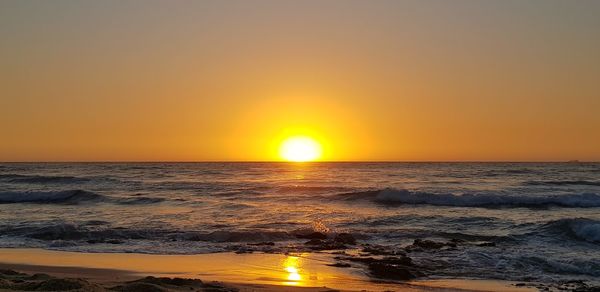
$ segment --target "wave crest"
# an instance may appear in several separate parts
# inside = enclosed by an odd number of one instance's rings
[[[75,204],[86,201],[100,201],[106,199],[105,196],[91,192],[82,190],[67,190],[63,191],[36,191],[14,192],[0,192],[0,204],[23,203],[55,204]]]
[[[134,239],[156,239],[170,232],[164,230],[142,229],[133,229],[118,227],[111,228],[110,226],[100,225],[102,226],[85,224],[81,225],[69,222],[51,222],[46,224],[39,224],[28,226],[6,226],[0,229],[0,235],[19,236],[23,236],[30,238],[47,241],[62,240],[74,241],[79,240],[87,240],[91,243],[101,242],[106,240],[117,239],[123,240]]]
[[[565,234],[569,236],[577,239],[586,241],[594,243],[600,243],[600,221],[584,218],[569,218],[567,219],[563,219],[552,221],[546,224],[545,229],[551,232],[555,232]]]
[[[62,191],[23,191],[25,192],[16,191],[0,192],[0,204],[30,203],[35,204],[78,204],[86,202],[109,202],[126,205],[147,204],[158,203],[164,201],[164,198],[145,197],[141,196],[118,198],[111,197],[84,190],[64,190]]]
[[[28,226],[0,226],[0,235],[17,236],[23,236],[29,238],[46,241],[53,241],[57,240],[68,241],[86,241],[91,244],[100,243],[111,240],[137,240],[200,241],[220,243],[249,242],[262,242],[283,241],[297,238],[288,232],[280,231],[263,231],[257,230],[247,231],[221,230],[209,232],[176,230],[156,228],[115,227],[108,224],[89,224],[89,222],[73,223],[75,222],[47,222],[42,224],[32,224]]]
[[[498,193],[480,194],[440,194],[424,192],[416,192],[403,189],[395,189],[387,188],[382,190],[357,192],[338,195],[338,197],[347,200],[354,200],[365,199],[384,204],[417,204],[441,206],[470,207],[536,207],[536,208],[553,206],[568,207],[577,207],[581,208],[590,207],[600,207],[600,195],[593,193],[588,193],[544,196],[517,196]]]

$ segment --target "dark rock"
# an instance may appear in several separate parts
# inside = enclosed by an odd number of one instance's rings
[[[445,242],[447,243],[433,241],[431,240],[415,239],[412,245],[406,247],[405,250],[410,252],[411,251],[419,251],[436,249],[440,249],[446,247],[450,247],[454,248],[457,247],[456,243],[454,242]]]
[[[12,276],[27,275],[22,273],[14,271],[15,270],[4,269],[0,269],[0,274],[3,275]]]
[[[347,261],[360,263],[367,266],[372,276],[378,278],[396,280],[410,280],[424,275],[412,261],[412,259],[406,256],[390,256],[381,258],[348,256],[347,257],[339,256],[334,259],[341,261]]]
[[[276,244],[273,242],[260,242],[258,243],[248,243],[248,245],[257,246],[273,246]]]
[[[63,279],[55,278],[45,274],[38,274],[30,275],[10,270],[0,270],[0,289],[32,291],[68,291],[72,290],[85,291],[90,291],[98,287],[98,286],[81,279],[73,279],[67,278]]]
[[[97,284],[91,283],[83,279],[57,278],[44,274],[38,274],[30,275],[17,272],[10,270],[0,270],[0,290],[5,289],[9,291],[107,291],[107,289]],[[196,291],[208,291],[231,292],[238,290],[234,288],[229,288],[216,284],[205,284],[201,280],[195,279],[156,277],[148,277],[125,283],[115,287],[107,288],[111,291],[134,292],[152,292],[183,291],[187,290]]]
[[[36,287],[30,290],[47,291],[67,291],[71,290],[82,289],[86,286],[87,282],[77,279],[50,279],[37,283],[29,283],[25,286],[30,286],[34,285]]]
[[[168,290],[157,285],[149,283],[137,282],[135,283],[129,283],[125,285],[118,286],[111,288],[110,289],[110,290],[123,292],[164,292],[168,291]]]
[[[27,279],[30,280],[47,280],[52,278],[54,278],[49,275],[40,273],[37,273],[33,275],[28,277]]]
[[[0,278],[0,289],[7,289],[11,287],[11,283],[8,281]]]
[[[388,250],[384,248],[386,247],[377,246],[365,245],[361,251],[373,255],[406,255],[403,251],[395,250]]]
[[[410,270],[404,267],[383,263],[377,262],[373,262],[368,265],[370,271],[372,276],[379,278],[397,280],[403,280],[401,281],[410,280],[416,278],[417,276],[413,274]]]
[[[542,284],[538,283],[519,283],[515,285],[518,286],[521,284],[524,286],[529,286],[534,287],[541,291],[562,291],[585,292],[600,292],[600,286],[592,286],[582,280],[569,280],[567,281],[562,281],[555,283]]]
[[[309,246],[310,249],[315,250],[333,250],[346,249],[347,247],[341,242],[333,240],[312,239],[304,243],[304,244]]]
[[[332,241],[322,241],[319,243],[315,241],[314,243],[312,240],[306,243],[311,246],[310,247],[310,249],[315,250],[331,250],[346,249],[347,247],[343,244],[338,242]],[[309,244],[309,242],[313,243]]]
[[[220,283],[218,282],[212,282],[214,283],[207,284],[206,283],[202,289],[202,291],[209,292],[239,292],[239,290],[238,288],[234,288],[226,287]]]
[[[379,261],[379,262],[388,264],[399,265],[410,266],[414,266],[414,265],[411,258],[409,257],[404,256],[402,257],[387,257],[380,260]]]
[[[306,245],[321,245],[325,242],[319,239],[312,239],[304,243]]]
[[[297,238],[310,239],[327,239],[327,235],[320,232],[311,232],[313,233],[303,234],[297,234],[296,236]]]
[[[197,286],[202,286],[203,284],[202,280],[196,279],[179,278],[157,277],[149,276],[144,278],[130,282],[131,283],[135,282],[139,282],[150,283],[158,285],[167,285],[182,286],[186,285]]]
[[[477,246],[486,247],[494,247],[497,245],[493,242],[485,242],[477,244]]]
[[[585,287],[577,288],[572,291],[576,292],[600,292],[600,286],[595,286],[593,287]]]
[[[390,253],[387,251],[382,249],[369,246],[365,246],[361,251],[367,253],[369,253],[373,255],[387,255]]]
[[[370,263],[377,261],[378,260],[372,257],[355,257],[349,256],[351,257],[334,257],[334,259],[339,260],[349,261],[363,263],[367,264]]]
[[[354,245],[356,244],[356,240],[351,234],[347,233],[340,233],[335,236],[334,241],[337,242],[344,244]]]
[[[175,277],[177,278],[159,278],[162,279],[167,284],[177,286],[202,286],[204,285],[202,281],[198,279],[181,278]]]
[[[443,243],[437,242],[429,240],[414,239],[413,246],[417,246],[426,249],[438,249],[443,247],[446,245]]]
[[[351,265],[346,263],[341,263],[337,262],[332,264],[327,264],[327,266],[338,267],[344,268],[349,267],[351,267]]]
[[[178,289],[182,287],[191,289],[204,288],[205,286],[201,280],[197,279],[178,278],[156,277],[149,276],[144,278],[129,282],[124,285],[118,286],[110,289],[112,290],[129,292],[146,291],[157,291],[155,292],[169,291],[175,287],[179,287]]]
[[[408,252],[423,252],[424,250],[424,249],[420,247],[414,246],[410,245],[412,246],[408,246],[404,249]]]
[[[414,266],[411,257],[402,256],[400,257],[386,257],[381,259],[377,259],[372,257],[335,257],[335,259],[362,263],[365,264],[377,263],[381,263],[393,265]]]
[[[120,244],[124,243],[124,241],[116,239],[110,239],[112,240],[107,240],[106,243],[113,244]]]

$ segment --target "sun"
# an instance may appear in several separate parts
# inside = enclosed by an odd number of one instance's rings
[[[322,148],[320,144],[314,139],[310,137],[306,136],[294,136],[286,139],[281,143],[280,148],[280,154],[281,158],[288,161],[297,162],[303,162],[314,161],[320,158],[322,152]]]

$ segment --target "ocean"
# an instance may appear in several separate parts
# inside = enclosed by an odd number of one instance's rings
[[[116,252],[162,254],[196,254],[228,251],[282,253],[310,250],[300,235],[318,231],[330,237],[347,232],[357,239],[359,249],[367,246],[390,250],[402,249],[413,244],[415,239],[456,243],[443,248],[411,250],[410,256],[415,263],[427,268],[429,278],[476,278],[547,282],[573,280],[597,281],[600,277],[600,164],[590,163],[318,163],[212,163],[0,163],[0,247],[28,247],[81,252]]]

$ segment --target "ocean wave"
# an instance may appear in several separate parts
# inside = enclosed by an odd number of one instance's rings
[[[546,224],[543,229],[551,232],[564,234],[571,237],[581,240],[594,243],[600,243],[600,221],[584,218],[569,218],[567,219],[563,219],[552,221]]]
[[[526,168],[520,168],[516,169],[509,169],[505,170],[506,173],[511,174],[524,174],[535,173],[536,171],[532,169]]]
[[[4,192],[0,192],[0,204],[23,203],[54,204],[75,204],[87,201],[101,201],[106,199],[105,196],[91,192],[82,190],[66,190],[62,191],[30,191],[20,192],[14,191]]]
[[[165,201],[165,199],[163,198],[149,197],[143,197],[139,196],[141,197],[134,197],[122,198],[114,199],[113,201],[119,204],[126,205],[148,204],[159,203]]]
[[[536,186],[541,185],[564,186],[573,185],[594,186],[600,186],[600,181],[577,180],[559,180],[557,181],[527,181],[523,184],[528,185],[532,185]]]
[[[171,233],[169,231],[153,229],[133,229],[117,227],[113,228],[109,227],[99,228],[85,224],[79,225],[74,223],[64,222],[50,223],[33,226],[17,227],[5,227],[0,230],[0,234],[4,235],[19,236],[24,236],[29,238],[47,241],[62,240],[67,240],[71,241],[82,240],[88,241],[88,243],[100,243],[108,240],[155,239],[163,237]]]
[[[6,235],[16,237],[23,237],[46,241],[54,241],[58,240],[67,241],[82,241],[92,244],[105,242],[113,240],[162,240],[170,242],[173,241],[200,241],[220,243],[255,242],[266,242],[290,240],[296,238],[293,234],[283,231],[269,231],[251,230],[247,231],[223,230],[208,232],[179,230],[173,229],[151,228],[112,227],[110,224],[89,224],[89,221],[80,223],[66,222],[39,222],[31,225],[21,226],[0,226],[0,235]]]
[[[482,194],[463,194],[459,195],[448,193],[449,194],[440,193],[416,192],[403,189],[395,189],[387,188],[387,189],[340,194],[335,197],[345,200],[370,200],[378,203],[391,205],[398,204],[417,204],[443,206],[468,207],[532,207],[536,208],[553,206],[568,207],[600,207],[600,195],[593,193],[569,194],[563,195],[535,196],[519,196],[496,193]]]
[[[290,239],[296,238],[287,232],[279,231],[215,231],[210,233],[190,232],[181,234],[176,237],[181,240],[194,241],[226,242],[251,242],[274,241],[290,240]]]
[[[516,169],[494,169],[485,171],[481,173],[480,174],[480,175],[488,177],[496,177],[508,175],[515,176],[513,175],[532,174],[536,173],[536,170],[531,169],[527,168],[518,168]]]
[[[226,226],[217,226],[217,228],[199,229],[201,230],[171,228],[135,226],[113,226],[109,221],[91,220],[77,222],[58,220],[51,221],[41,221],[15,225],[9,224],[0,226],[0,236],[23,237],[47,241],[59,240],[76,241],[88,241],[88,243],[97,243],[109,240],[161,240],[166,242],[187,241],[198,241],[218,243],[269,242],[296,240],[300,238],[308,238],[317,232],[332,239],[338,233],[320,230],[315,225],[292,230],[267,230],[259,228],[255,229],[236,229]],[[353,233],[357,238],[364,237],[360,234]]]
[[[0,174],[0,180],[6,181],[10,183],[16,183],[39,184],[71,184],[78,183],[87,182],[91,180],[90,178],[69,176],[55,176],[33,175],[9,174]]]
[[[107,202],[126,205],[145,204],[150,204],[165,201],[161,198],[145,197],[141,196],[117,198],[107,196],[84,190],[63,190],[61,191],[14,191],[0,192],[0,204],[32,203],[33,204],[78,204],[86,202]]]
[[[548,258],[535,256],[523,256],[517,259],[515,263],[516,263],[521,270],[524,267],[534,270],[542,269],[544,271],[558,274],[577,275],[586,275],[596,277],[600,276],[600,262],[593,260],[572,260],[568,261],[562,260],[553,260]]]

